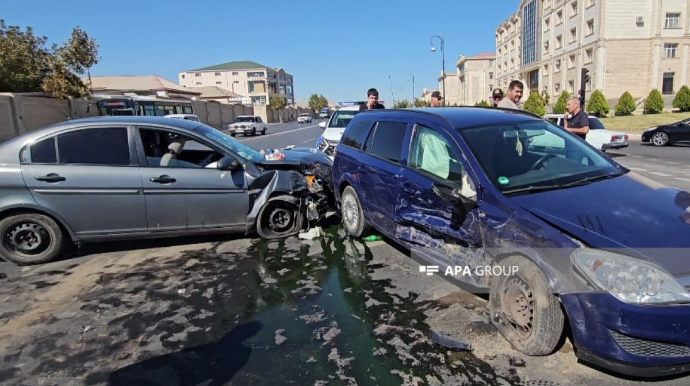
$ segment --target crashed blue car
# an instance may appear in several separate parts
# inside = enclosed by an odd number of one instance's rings
[[[549,355],[570,331],[578,358],[602,368],[634,376],[647,377],[684,373],[690,369],[690,194],[656,182],[626,169],[576,136],[540,118],[524,112],[500,109],[463,107],[365,111],[353,117],[335,151],[332,182],[345,229],[354,237],[363,236],[372,228],[409,250],[412,257],[430,264],[421,268],[447,275],[455,273],[455,278],[488,293],[491,320],[516,349],[528,355]]]

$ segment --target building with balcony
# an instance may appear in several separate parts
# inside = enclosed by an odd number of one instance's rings
[[[224,89],[241,96],[243,101],[248,101],[252,104],[268,104],[271,96],[277,94],[284,98],[286,105],[295,105],[293,77],[281,68],[273,68],[251,61],[235,61],[178,73],[179,82],[182,86],[190,88],[214,86]]]
[[[687,72],[690,65],[690,3],[686,0],[652,0],[640,1],[618,0],[521,0],[517,11],[496,28],[497,85],[505,89],[512,79],[522,80],[526,87],[524,100],[530,90],[546,91],[551,95],[556,95],[565,90],[575,95],[581,87],[581,69],[588,68],[590,80],[585,86],[587,96],[595,89],[601,90],[607,98],[618,99],[623,92],[628,91],[636,98],[646,97],[652,89],[658,89],[670,98],[681,86],[690,83]]]
[[[474,105],[482,100],[491,103],[490,97],[492,89],[497,86],[495,75],[495,63],[496,55],[493,53],[483,53],[469,57],[459,56],[456,65],[457,70],[456,75],[458,82],[458,105]]]

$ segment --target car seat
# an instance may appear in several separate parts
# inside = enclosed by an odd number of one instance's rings
[[[178,137],[170,141],[168,148],[169,152],[164,155],[161,159],[160,166],[163,167],[173,166],[174,162],[181,153],[184,147],[185,139],[180,137]]]

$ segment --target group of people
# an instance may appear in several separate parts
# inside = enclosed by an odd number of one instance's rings
[[[370,88],[367,92],[367,103],[360,105],[360,111],[375,109],[385,109],[384,105],[378,102],[379,98],[379,94],[376,88]],[[441,101],[444,99],[439,91],[435,91],[431,93],[431,98],[430,107],[441,107]]]

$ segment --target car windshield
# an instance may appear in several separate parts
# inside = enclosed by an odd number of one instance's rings
[[[260,162],[264,160],[264,156],[254,149],[238,141],[232,137],[221,132],[211,127],[202,124],[193,129],[197,133],[209,139],[218,145],[235,153],[247,160],[254,162]]]
[[[235,123],[242,122],[254,122],[254,117],[237,117],[235,121],[234,121]]]
[[[354,117],[359,111],[345,110],[337,110],[333,115],[329,123],[328,127],[340,128],[344,128]]]
[[[560,189],[602,178],[610,178],[622,174],[617,168],[597,151],[587,146],[561,128],[549,122],[540,120],[471,128],[458,130],[467,143],[483,170],[494,186],[505,194],[524,193],[540,191],[547,189]]]
[[[300,114],[301,117],[309,117],[309,114]]]
[[[601,121],[597,118],[591,117],[589,117],[589,128],[592,130],[604,130],[605,128]]]

